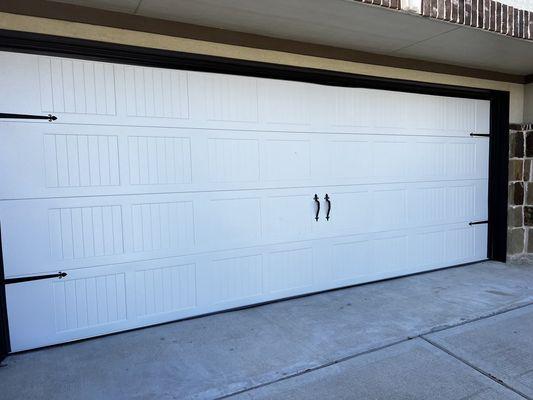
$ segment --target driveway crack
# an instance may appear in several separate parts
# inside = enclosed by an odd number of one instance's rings
[[[287,380],[312,372],[368,354],[382,350],[415,339],[419,338],[436,347],[441,350],[502,386],[503,386],[525,399],[532,400],[532,398],[517,390],[510,386],[502,380],[479,368],[454,354],[445,348],[433,342],[425,336],[431,334],[493,317],[527,307],[533,306],[533,301],[528,302],[511,306],[482,315],[457,323],[444,326],[440,326],[434,327],[426,331],[394,341],[384,345],[376,347],[360,352],[327,362],[317,366],[307,368],[287,375],[274,380],[262,383],[219,396],[214,400],[220,400],[229,398],[244,393],[248,392],[283,381]]]
[[[525,399],[531,400],[533,399],[522,392],[516,389],[508,384],[503,380],[488,372],[480,368],[441,345],[428,338],[424,335],[421,335],[420,338],[436,348],[452,357],[471,368],[500,385],[508,389]]]

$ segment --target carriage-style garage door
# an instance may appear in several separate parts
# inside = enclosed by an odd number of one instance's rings
[[[15,351],[118,331],[264,301],[484,259],[487,254],[487,225],[469,222],[487,220],[488,138],[470,136],[470,132],[489,133],[489,101],[353,88],[333,87],[288,81],[122,65],[6,52],[0,54],[0,113],[55,114],[56,122],[8,120],[0,121],[0,215],[5,275],[10,278],[66,272],[68,276],[6,285],[11,346]]]

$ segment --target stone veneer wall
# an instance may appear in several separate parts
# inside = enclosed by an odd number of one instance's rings
[[[516,261],[529,261],[533,260],[533,124],[514,124],[510,126],[509,167],[508,243],[507,248],[508,259]]]

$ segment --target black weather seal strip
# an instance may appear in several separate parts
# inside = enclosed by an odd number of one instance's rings
[[[56,274],[39,275],[15,278],[4,279],[4,284],[12,284],[33,281],[47,279],[56,278],[61,279],[67,276],[67,273],[63,272],[59,272]]]
[[[484,134],[470,133],[470,136],[473,137],[489,137],[492,135],[488,134]]]
[[[50,122],[57,120],[56,116],[50,114],[46,115],[36,115],[20,114],[0,113],[0,119],[30,119],[43,120],[47,120]]]
[[[489,221],[487,220],[482,220],[484,221],[479,221],[469,222],[469,224],[470,226],[482,224],[488,224]]]

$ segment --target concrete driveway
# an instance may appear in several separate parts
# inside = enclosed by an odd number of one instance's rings
[[[238,311],[209,316],[11,356],[6,359],[0,369],[0,399],[208,399],[229,397],[240,399],[533,399],[533,267],[484,262],[477,264],[360,286]]]

